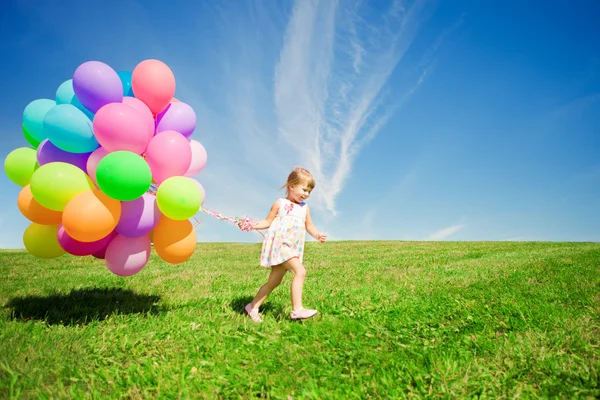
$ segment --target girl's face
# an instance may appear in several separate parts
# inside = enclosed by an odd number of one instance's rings
[[[311,193],[312,189],[308,186],[308,182],[302,182],[302,183],[289,187],[288,192],[288,197],[293,201],[300,203],[308,199]]]

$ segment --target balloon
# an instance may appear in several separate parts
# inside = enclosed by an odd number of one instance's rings
[[[141,113],[144,120],[145,120],[148,127],[148,142],[154,136],[155,128],[155,121],[151,111],[149,109],[142,101],[134,97],[124,97],[123,103],[135,109]]]
[[[117,235],[110,243],[107,248],[105,254],[106,265],[109,270],[115,274],[121,276],[130,276],[135,274],[142,270],[147,263],[149,259],[151,251],[151,244],[148,235],[134,238],[129,238],[122,235]]]
[[[117,200],[111,198],[98,189],[93,190],[80,193],[74,197],[65,207],[63,212],[62,223],[67,234],[72,238],[78,241],[85,242],[95,242],[109,235],[115,228],[121,216],[121,203]]]
[[[127,237],[139,237],[148,234],[154,229],[160,218],[161,214],[156,203],[156,197],[149,193],[144,193],[140,198],[131,201],[123,202],[122,207],[121,217],[115,230],[120,234]]]
[[[108,246],[112,240],[113,238],[117,236],[117,233],[113,231],[113,232],[111,235],[111,240],[100,250],[92,254],[92,256],[98,259],[105,259],[105,254]]]
[[[106,248],[115,235],[114,232],[97,241],[91,242],[81,242],[74,239],[67,234],[63,226],[60,224],[57,234],[59,245],[69,254],[77,256],[87,256],[98,252]]]
[[[110,197],[117,200],[126,201],[130,201],[140,197],[149,189],[152,181],[152,176],[150,168],[145,160],[140,156],[134,153],[126,151],[116,151],[105,155],[98,164],[96,171],[96,178],[99,188]]]
[[[37,163],[36,152],[34,149],[26,147],[22,147],[14,150],[7,155],[4,162],[4,169],[9,179],[16,184],[22,187],[30,183],[31,178],[39,166]]]
[[[94,114],[84,107],[79,100],[75,94],[73,87],[73,80],[69,79],[61,84],[57,90],[56,95],[56,104],[69,104],[74,106],[80,110],[91,120],[93,120]]]
[[[63,162],[71,164],[79,168],[85,172],[87,171],[86,166],[91,153],[73,153],[62,150],[54,145],[49,139],[45,139],[40,145],[37,150],[37,161],[40,166],[53,162]]]
[[[80,169],[71,164],[60,162],[53,162],[40,167],[32,174],[30,185],[31,191],[35,199],[43,206],[51,210],[58,211],[63,211],[68,202],[76,195],[82,192],[91,190],[94,186],[92,182],[86,174]]]
[[[152,172],[152,175],[158,184],[160,184],[169,177],[176,176],[182,176],[189,169],[192,153],[189,141],[184,136],[177,132],[173,131],[165,131],[159,133],[150,140],[146,152],[146,160]]]
[[[92,152],[90,156],[87,161],[86,168],[88,174],[90,178],[94,183],[97,187],[96,173],[97,167],[100,161],[108,154],[109,154],[107,150],[102,147],[100,147],[93,152]]]
[[[107,104],[112,103],[121,102],[123,97],[123,88],[120,77],[111,67],[104,63],[97,61],[90,61],[82,64],[77,68],[73,76],[73,88],[76,95],[79,100],[87,109],[93,113],[97,113],[100,108]]]
[[[141,62],[135,68],[132,74],[132,86],[135,97],[143,101],[155,115],[163,111],[173,97],[175,92],[176,84],[174,75],[168,66],[162,62],[158,60],[149,59]]]
[[[196,125],[196,115],[192,107],[185,103],[181,102],[175,102],[170,104],[160,113],[156,117],[156,132],[159,133],[165,131],[177,131],[187,138],[191,136],[195,129]]]
[[[190,165],[187,171],[184,175],[188,177],[192,177],[198,174],[205,168],[207,161],[207,153],[203,145],[199,142],[195,140],[190,140],[190,147],[192,152],[192,156]]]
[[[40,142],[47,138],[43,123],[45,117],[48,111],[57,105],[54,100],[46,99],[38,99],[29,103],[26,107],[23,113],[23,124],[26,130],[33,139],[39,143]]]
[[[23,241],[25,246],[29,253],[38,258],[49,259],[56,258],[66,253],[65,250],[59,245],[57,235],[58,225],[43,225],[32,223],[25,231],[23,235]]]
[[[202,201],[201,192],[198,186],[187,177],[177,176],[166,179],[160,186],[156,194],[157,204],[161,212],[166,216],[175,220],[185,220],[194,216],[199,211]]]
[[[153,237],[154,247],[160,258],[169,263],[174,264],[178,264],[184,262],[190,258],[196,247],[196,234],[192,224],[189,220],[174,220],[163,215],[153,232]]]
[[[149,128],[143,114],[127,104],[119,103],[111,103],[101,108],[96,114],[93,123],[93,130],[100,145],[105,148],[110,152],[121,150],[130,151],[137,154],[142,154],[146,149],[149,139],[152,135],[148,130]]]
[[[37,149],[40,143],[39,141],[38,141],[34,138],[31,135],[27,130],[24,124],[22,124],[22,131],[25,138],[32,146],[35,149]]]
[[[132,73],[127,71],[120,71],[116,73],[120,78],[123,89],[123,96],[128,96],[132,97],[134,96],[131,85],[131,81]]]
[[[107,247],[106,247],[92,254],[92,256],[98,259],[105,259],[105,256]]]
[[[65,151],[75,153],[88,153],[93,151],[99,147],[92,128],[92,122],[83,112],[76,107],[70,104],[61,104],[54,107],[47,113],[43,123],[48,139],[56,146]]]
[[[204,204],[205,200],[206,193],[204,188],[202,184],[200,182],[193,178],[188,178],[191,180],[197,185],[200,190],[201,194],[202,201],[201,202],[201,206]]]
[[[50,210],[39,203],[33,196],[31,192],[30,185],[26,185],[20,192],[17,200],[18,208],[25,217],[32,222],[43,225],[57,225],[61,223],[62,217],[62,213],[57,211]]]

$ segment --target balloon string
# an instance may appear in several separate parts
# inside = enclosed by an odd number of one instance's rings
[[[248,217],[244,218],[226,216],[218,212],[214,211],[204,208],[200,208],[200,211],[214,218],[218,219],[222,221],[233,223],[240,226],[243,231],[248,232],[252,230],[252,226],[255,222],[254,220]],[[255,231],[262,235],[260,236],[266,237],[263,233],[257,230]]]
[[[235,217],[229,217],[222,214],[218,212],[214,211],[201,207],[200,211],[214,218],[218,219],[222,221],[233,223],[240,226],[243,232],[248,232],[252,230],[252,226],[255,222],[254,220],[248,217],[243,218]],[[153,195],[156,195],[157,185],[152,184],[148,192]],[[194,228],[196,228],[202,223],[194,216],[195,225],[194,223]],[[266,237],[261,231],[256,230],[261,236]]]

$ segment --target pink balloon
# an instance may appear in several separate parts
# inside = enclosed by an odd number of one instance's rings
[[[99,163],[109,152],[102,147],[97,148],[88,158],[86,167],[88,175],[93,182],[98,187],[96,179],[96,173],[97,167]]]
[[[146,152],[146,160],[151,170],[156,183],[160,184],[169,177],[176,176],[183,176],[188,169],[190,165],[192,154],[190,143],[184,136],[177,132],[173,131],[164,131],[153,137],[148,146]]]
[[[132,89],[135,96],[146,104],[154,115],[159,113],[164,110],[174,96],[176,85],[175,78],[172,72],[168,66],[159,60],[150,59],[143,61],[136,66],[132,73]]]
[[[93,128],[96,138],[100,145],[110,152],[121,150],[130,151],[137,154],[141,154],[145,151],[148,144],[150,135],[148,131],[149,128],[147,122],[142,113],[127,104],[121,103],[111,103],[102,107],[95,115],[93,123]]]
[[[105,246],[105,247],[91,255],[95,258],[100,259],[105,259],[105,257],[107,246]],[[110,242],[109,243],[110,245]]]
[[[207,161],[207,152],[202,144],[195,140],[190,140],[190,147],[192,152],[192,156],[190,165],[187,171],[184,175],[188,177],[194,176],[198,174],[205,168]]]
[[[81,242],[74,239],[68,235],[61,224],[57,232],[58,241],[61,247],[69,254],[77,256],[86,256],[91,255],[100,251],[108,245],[115,235],[114,232],[104,238],[94,242]]]
[[[105,261],[109,270],[115,274],[121,276],[130,276],[135,274],[142,270],[149,260],[151,249],[150,239],[149,234],[140,237],[130,238],[120,235],[116,235],[107,247],[105,255]]]
[[[190,179],[198,186],[201,192],[202,198],[201,205],[203,205],[205,200],[206,193],[204,188],[202,184],[200,182],[193,178],[188,178]]]
[[[148,131],[149,135],[148,137],[148,141],[154,136],[155,128],[155,121],[152,113],[145,103],[138,99],[134,97],[125,96],[123,99],[122,103],[127,105],[135,109],[141,113],[148,126]]]

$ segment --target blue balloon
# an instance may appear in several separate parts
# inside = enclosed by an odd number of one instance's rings
[[[76,107],[82,111],[90,120],[93,120],[94,114],[83,106],[77,97],[74,91],[73,86],[73,80],[69,79],[61,84],[57,90],[56,95],[56,104],[70,104]]]
[[[121,71],[117,73],[122,83],[123,87],[123,95],[126,96],[134,97],[134,94],[132,88],[132,73],[130,72],[125,71]]]
[[[38,99],[29,103],[24,110],[23,115],[23,125],[32,138],[39,142],[41,142],[47,138],[43,123],[46,115],[52,108],[56,106],[56,102],[49,99]]]
[[[92,121],[79,109],[71,104],[59,104],[54,107],[47,113],[43,123],[47,136],[51,143],[62,150],[73,153],[88,153],[97,149],[99,145],[94,135]]]

